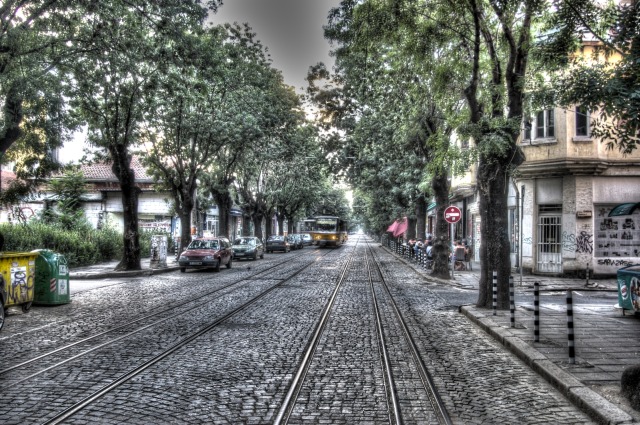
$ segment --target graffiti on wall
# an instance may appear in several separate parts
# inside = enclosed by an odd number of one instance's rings
[[[565,231],[563,231],[561,241],[561,243],[563,251],[568,251],[572,252],[575,250],[576,244],[576,239],[574,234],[573,233],[569,234]]]
[[[584,253],[591,254],[593,251],[593,235],[588,233],[589,232],[582,230],[578,236],[575,241],[576,245],[576,253]]]
[[[628,216],[607,217],[613,206],[606,207],[604,206],[598,210],[598,216],[594,219],[595,233],[595,257],[604,258],[608,258],[618,266],[617,258],[622,257],[640,257],[640,230],[638,226],[640,223],[640,213],[638,212]]]
[[[616,259],[612,259],[606,258],[608,259],[598,259],[597,262],[598,265],[609,266],[624,267],[629,266],[635,264],[634,262],[628,260]]]

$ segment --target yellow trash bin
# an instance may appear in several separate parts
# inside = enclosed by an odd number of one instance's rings
[[[4,288],[4,308],[20,305],[25,312],[30,309],[34,298],[35,270],[35,263],[38,253],[27,252],[23,253],[17,252],[8,253],[0,253],[0,273],[2,280],[0,283]]]

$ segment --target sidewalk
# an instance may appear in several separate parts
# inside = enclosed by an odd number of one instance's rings
[[[119,261],[112,261],[84,267],[74,267],[69,270],[70,280],[85,280],[124,277],[149,276],[161,273],[164,273],[180,269],[174,257],[172,256],[167,259],[167,267],[155,268],[150,268],[150,260],[147,258],[141,260],[141,270],[127,271],[114,271]]]
[[[492,309],[481,309],[471,305],[461,307],[460,311],[483,330],[504,346],[600,423],[613,424],[627,424],[640,423],[640,412],[632,409],[626,399],[620,395],[620,380],[623,372],[628,366],[640,364],[640,318],[628,312],[624,316],[622,311],[614,307],[617,303],[617,278],[591,279],[587,288],[585,279],[575,279],[530,275],[524,275],[520,284],[521,275],[514,275],[515,297],[515,328],[510,325],[510,310],[498,310],[494,316]],[[431,277],[427,271],[404,258],[397,257],[402,261],[422,274],[426,280],[446,285],[454,285],[464,289],[477,290],[480,278],[480,265],[474,262],[472,271],[454,272],[454,280],[444,280]],[[566,293],[568,288],[573,289],[573,310],[575,349],[575,364],[570,364],[567,333]],[[539,342],[534,342],[533,321],[533,288],[535,280],[540,282],[540,331]],[[579,299],[591,290],[603,290],[597,294],[606,299],[606,304],[589,304]]]

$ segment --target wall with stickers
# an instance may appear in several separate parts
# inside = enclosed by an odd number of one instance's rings
[[[612,272],[622,267],[633,264],[640,264],[640,209],[635,210],[632,215],[612,217],[607,217],[615,205],[594,205],[594,260],[595,264],[598,269],[606,268],[610,267]]]

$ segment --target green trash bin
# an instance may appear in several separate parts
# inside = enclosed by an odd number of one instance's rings
[[[36,258],[34,304],[47,305],[57,305],[70,303],[69,272],[66,259],[63,255],[55,253],[49,250],[35,250],[39,254]]]
[[[640,312],[640,265],[633,265],[617,270],[618,294],[618,304],[622,309],[636,312]]]

